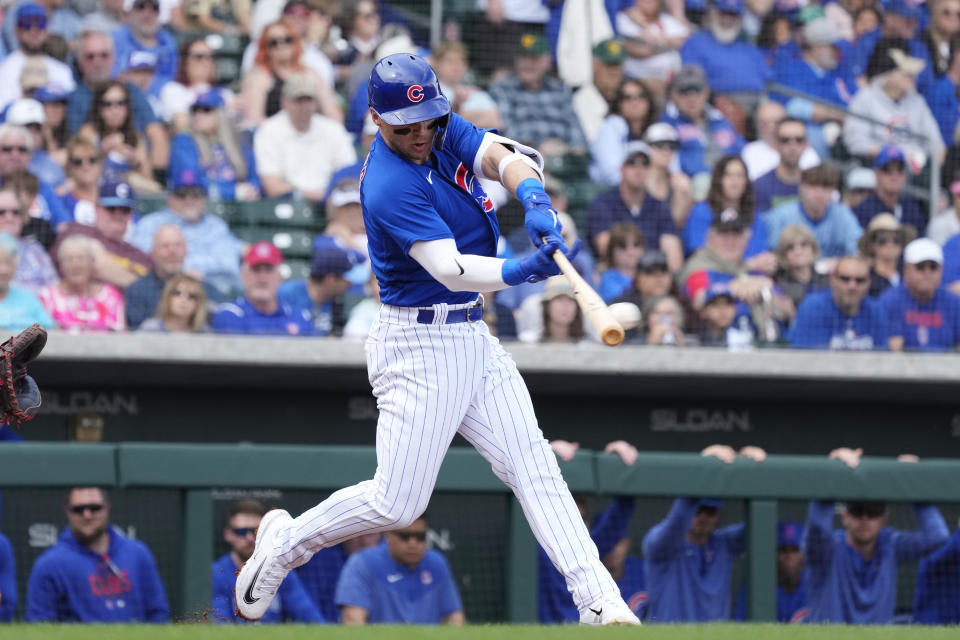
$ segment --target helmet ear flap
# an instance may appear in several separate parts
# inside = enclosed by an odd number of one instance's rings
[[[442,150],[443,142],[445,138],[446,129],[450,119],[450,115],[449,113],[438,118],[438,126],[434,138],[433,145],[434,149],[438,151]]]

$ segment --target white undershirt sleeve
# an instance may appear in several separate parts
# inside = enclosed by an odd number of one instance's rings
[[[496,291],[509,287],[502,279],[503,259],[460,253],[453,238],[414,242],[409,251],[409,255],[415,260],[434,278],[450,290],[480,292]]]

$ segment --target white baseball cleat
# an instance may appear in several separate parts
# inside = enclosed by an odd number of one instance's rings
[[[621,598],[611,598],[609,599],[601,599],[590,605],[580,614],[580,624],[592,626],[625,625],[640,626],[641,622]]]
[[[283,568],[279,561],[279,555],[276,551],[276,535],[278,530],[294,521],[286,510],[274,509],[265,514],[261,520],[256,535],[254,552],[238,572],[235,588],[235,598],[240,616],[250,621],[257,621],[265,614],[279,587],[289,571]]]

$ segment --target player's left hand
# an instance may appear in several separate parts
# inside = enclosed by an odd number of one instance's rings
[[[559,220],[557,212],[553,207],[550,198],[544,193],[534,193],[527,195],[522,201],[525,211],[525,226],[532,243],[538,248],[545,243],[556,243],[563,247],[564,254],[566,252],[561,233],[562,226]]]

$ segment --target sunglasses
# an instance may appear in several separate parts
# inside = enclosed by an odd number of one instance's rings
[[[902,244],[902,240],[898,233],[881,233],[883,232],[873,234],[872,240],[874,244],[880,245],[891,244]]]
[[[641,154],[637,154],[625,160],[624,164],[630,166],[634,166],[639,165],[647,168],[651,162],[647,156]]]
[[[681,95],[699,94],[703,91],[703,87],[684,87],[677,90]]]
[[[931,261],[924,261],[914,265],[914,268],[920,271],[929,271],[934,272],[938,271],[942,267],[937,262]]]
[[[250,535],[255,535],[257,528],[255,527],[240,527],[238,528],[231,528],[232,533],[237,537],[244,538]]]
[[[159,13],[159,5],[151,2],[137,2],[133,4],[133,9],[139,11],[147,10],[148,9]]]
[[[204,106],[191,106],[191,112],[196,113],[210,113],[216,110],[212,107]]]
[[[357,18],[364,19],[372,19],[378,17],[378,13],[376,12],[365,12],[363,13],[359,13],[357,14]]]
[[[25,154],[29,153],[29,149],[25,146],[11,145],[3,145],[0,149],[4,153],[12,153],[16,151],[20,153]]]
[[[657,265],[641,269],[641,273],[646,275],[657,274],[665,274],[670,273],[666,266]]]
[[[858,519],[868,518],[873,519],[878,518],[883,516],[885,512],[884,510],[875,508],[852,507],[847,509],[847,513],[852,517]]]
[[[188,59],[201,61],[206,60],[213,60],[214,57],[213,54],[207,53],[192,53],[188,55]]]
[[[17,209],[0,209],[0,218],[8,215],[20,217],[20,211]]]
[[[852,281],[858,285],[862,285],[868,283],[868,277],[864,276],[853,276],[842,274],[836,274],[837,279],[841,282],[845,284],[850,284]]]
[[[188,198],[204,198],[205,192],[202,188],[192,187],[183,188],[174,190],[173,193],[175,197],[183,199]]]
[[[99,163],[99,158],[90,156],[92,157],[74,157],[70,158],[70,162],[71,166],[77,167],[81,167],[85,164],[93,166]]]
[[[293,36],[288,36],[280,38],[272,38],[267,41],[268,48],[276,48],[282,45],[292,45],[294,41]]]
[[[788,144],[790,143],[801,144],[806,142],[806,136],[779,136],[778,140],[780,144]]]
[[[939,12],[940,16],[951,17],[960,17],[960,11],[952,11],[948,9],[944,9]]]
[[[906,169],[904,164],[899,162],[891,162],[879,169],[884,173],[903,173]]]
[[[400,128],[393,129],[393,135],[404,136],[409,135],[413,131],[412,127],[404,127]],[[431,120],[426,126],[428,130],[433,130],[437,128],[439,120],[438,119]]]
[[[120,215],[127,216],[132,215],[133,212],[131,207],[115,206],[109,206],[104,208],[107,212],[113,215]]]
[[[173,297],[187,296],[190,300],[195,301],[199,300],[199,294],[195,292],[178,289],[175,289],[171,291]],[[238,530],[234,530],[235,532]]]
[[[36,18],[32,19],[27,19],[17,22],[17,28],[24,31],[35,30],[42,31],[47,29],[47,22],[45,18]]]
[[[128,105],[127,99],[110,101],[112,100],[100,100],[100,108],[125,107]]]
[[[98,52],[88,52],[83,55],[83,59],[87,61],[92,61],[98,58],[104,60],[108,60],[111,56],[110,52],[106,51],[102,51]]]
[[[657,142],[651,143],[651,147],[657,149],[665,150],[669,150],[676,151],[679,147],[679,143],[674,141],[661,141]]]
[[[99,503],[93,503],[89,504],[85,504],[75,505],[68,507],[68,511],[73,515],[82,516],[86,511],[90,511],[91,514],[96,514],[105,508],[105,504]]]
[[[398,539],[404,542],[408,542],[409,540],[413,539],[419,542],[425,542],[427,537],[427,532],[396,532],[392,532]]]

